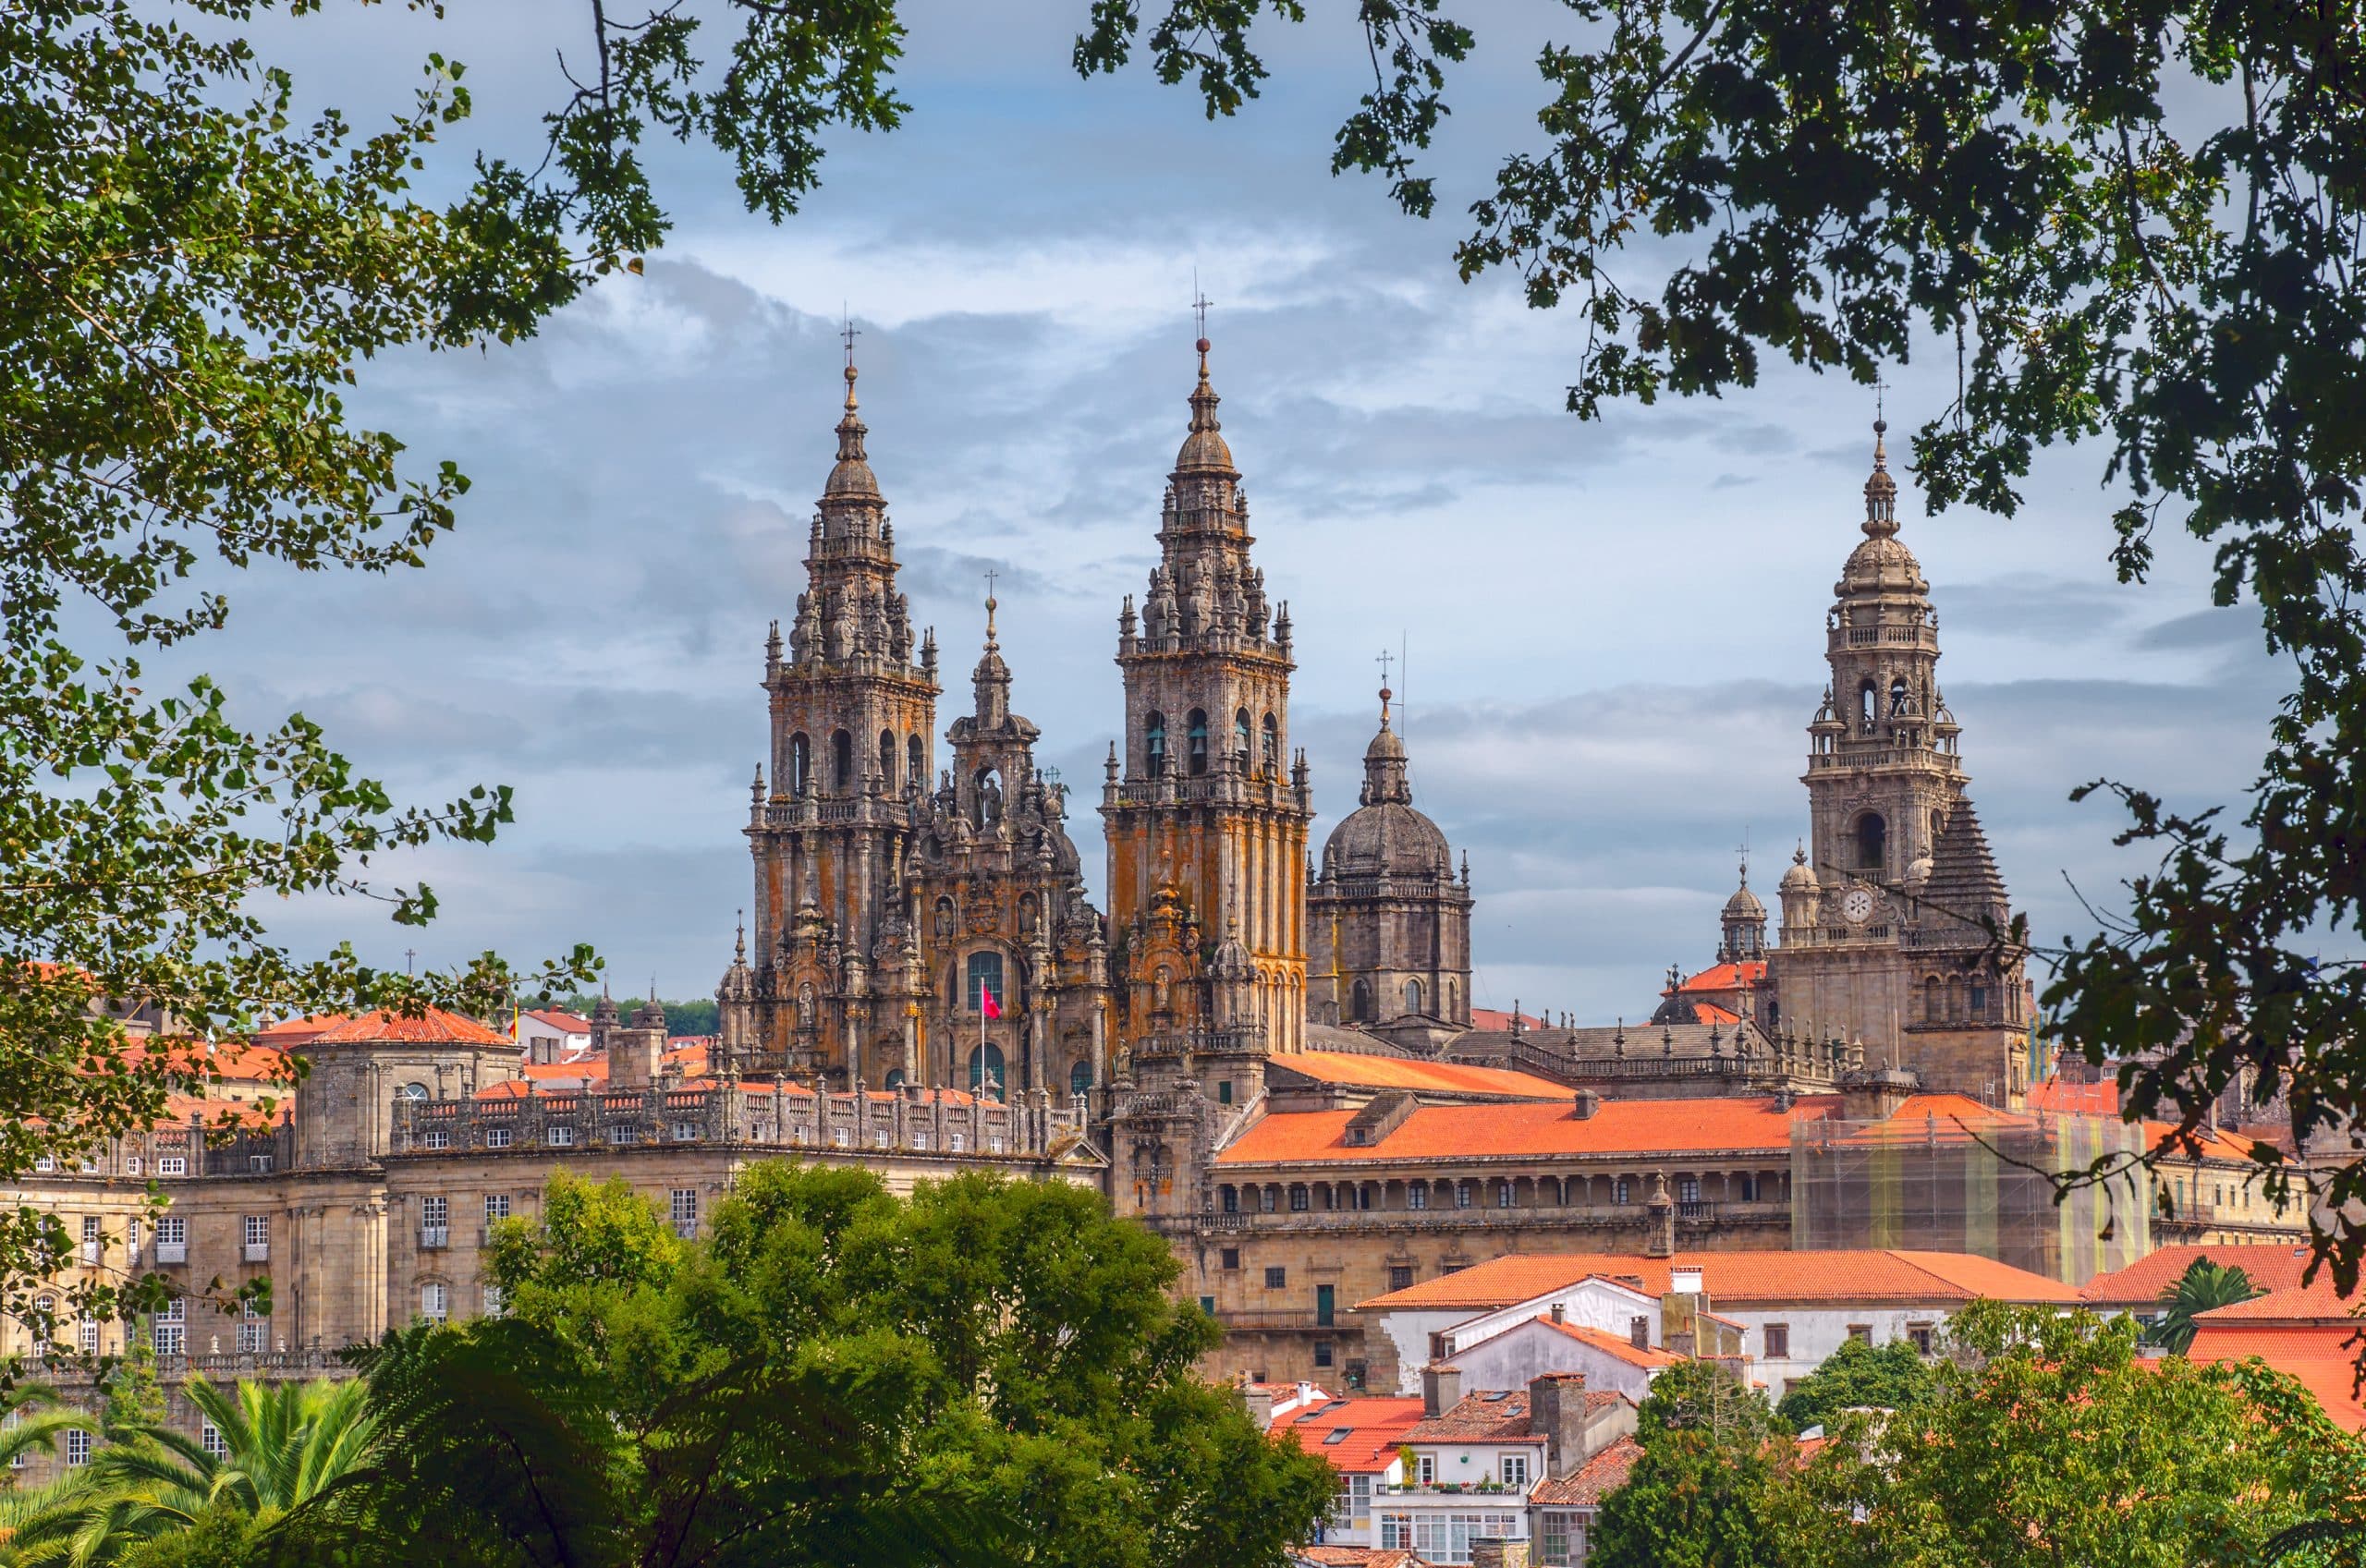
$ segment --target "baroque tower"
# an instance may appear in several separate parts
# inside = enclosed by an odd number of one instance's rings
[[[1467,857],[1458,882],[1447,840],[1433,820],[1412,805],[1406,747],[1389,722],[1390,689],[1381,687],[1380,727],[1367,748],[1359,808],[1342,820],[1324,842],[1319,871],[1309,885],[1309,1015],[1325,1024],[1426,1020],[1454,1032],[1470,1027],[1470,892]]]
[[[933,633],[915,640],[906,597],[896,590],[892,523],[867,456],[849,334],[843,417],[836,427],[837,456],[810,526],[807,590],[799,596],[785,658],[777,622],[767,642],[763,686],[769,698],[771,791],[758,767],[747,832],[754,862],[754,962],[746,974],[726,974],[722,1028],[738,1072],[876,1084],[910,1052],[911,1020],[925,991],[899,874],[933,775],[933,701],[939,691]]]
[[[2030,1023],[2021,950],[2009,937],[2010,903],[1969,798],[1958,748],[1959,730],[1936,683],[1937,620],[1916,559],[1897,538],[1896,485],[1886,467],[1885,421],[1875,421],[1874,468],[1865,485],[1864,539],[1848,558],[1825,626],[1831,682],[1810,729],[1811,838],[1783,879],[1780,945],[1771,955],[1766,1027],[1864,1043],[1870,1066],[1914,1070],[1926,1087],[2010,1102],[2028,1087]]]
[[[1303,863],[1311,808],[1304,757],[1287,749],[1287,687],[1293,665],[1287,605],[1269,607],[1262,572],[1250,564],[1246,496],[1219,426],[1202,336],[1189,429],[1163,501],[1159,563],[1153,567],[1139,619],[1130,594],[1121,613],[1118,656],[1127,696],[1123,760],[1113,746],[1102,798],[1124,1033],[1136,1060],[1179,1057],[1189,1076],[1220,1062],[1302,1049],[1306,976]]]

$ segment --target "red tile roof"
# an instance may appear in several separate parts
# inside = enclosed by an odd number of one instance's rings
[[[525,1011],[522,1016],[535,1019],[566,1034],[588,1034],[592,1027],[589,1021],[562,1009],[535,1009]]]
[[[1723,991],[1751,989],[1763,980],[1767,965],[1762,961],[1753,960],[1738,963],[1721,963],[1687,978],[1677,990],[1687,992],[1707,991]]]
[[[236,1042],[217,1043],[185,1038],[154,1037],[145,1041],[128,1043],[121,1048],[120,1059],[126,1066],[138,1066],[155,1058],[167,1072],[192,1076],[200,1075],[226,1081],[261,1082],[287,1077],[291,1072],[287,1053],[274,1044]]]
[[[1364,1398],[1330,1402],[1307,1411],[1285,1414],[1276,1420],[1272,1432],[1277,1439],[1286,1436],[1306,1451],[1320,1455],[1342,1474],[1375,1474],[1386,1471],[1405,1433],[1422,1418],[1423,1400]]]
[[[2351,1432],[2366,1428],[2366,1402],[2361,1402],[2357,1380],[2360,1323],[2353,1321],[2275,1324],[2222,1319],[2239,1309],[2231,1307],[2200,1314],[2188,1356],[2195,1362],[2239,1361],[2256,1356],[2271,1367],[2294,1378],[2312,1394],[2334,1421]]]
[[[1983,1296],[2013,1302],[2078,1304],[2079,1292],[2066,1284],[1990,1259],[1970,1255],[1896,1249],[1768,1250],[1704,1252],[1668,1258],[1612,1254],[1518,1254],[1506,1256],[1359,1303],[1359,1310],[1499,1310],[1593,1277],[1638,1282],[1646,1295],[1666,1295],[1675,1269],[1701,1270],[1705,1294],[1719,1307],[1823,1301],[1923,1303],[1965,1302]]]
[[[283,1020],[264,1026],[257,1030],[254,1039],[258,1042],[284,1048],[308,1042],[330,1028],[348,1021],[348,1015],[342,1014],[325,1014]]]
[[[1703,1002],[1690,1003],[1696,1024],[1707,1026],[1729,1026],[1740,1024],[1741,1019],[1738,1014],[1714,1003]]]
[[[1787,1112],[1772,1098],[1704,1100],[1604,1100],[1590,1118],[1577,1118],[1567,1092],[1556,1089],[1556,1102],[1421,1106],[1375,1144],[1350,1148],[1343,1139],[1352,1111],[1269,1112],[1217,1157],[1219,1166],[1312,1161],[1329,1163],[1515,1155],[1666,1152],[1728,1149],[1788,1154],[1792,1119],[1815,1119],[1830,1114],[1839,1104],[1835,1097],[1803,1097]]]
[[[1474,1007],[1470,1011],[1473,1029],[1482,1030],[1507,1031],[1513,1027],[1514,1014],[1508,1011]],[[1551,1027],[1546,1019],[1522,1013],[1518,1015],[1521,1029],[1542,1029]]]
[[[2198,1259],[2241,1268],[2256,1287],[2269,1291],[2284,1291],[2299,1285],[2311,1255],[2307,1246],[2206,1244],[2165,1246],[2123,1269],[2094,1277],[2081,1291],[2082,1298],[2095,1306],[2133,1307],[2153,1306]]]
[[[1525,1390],[1471,1392],[1440,1416],[1419,1421],[1405,1433],[1402,1440],[1408,1443],[1483,1442],[1488,1443],[1544,1443],[1546,1435],[1531,1431],[1529,1419],[1529,1396]],[[1588,1392],[1589,1405],[1596,1396],[1592,1391]]]
[[[2030,1110],[2057,1113],[2074,1113],[2117,1116],[2119,1109],[2119,1093],[2116,1082],[2081,1083],[2055,1077],[2042,1079],[2029,1087],[2026,1102]]]
[[[1535,1320],[1560,1333],[1635,1367],[1654,1370],[1673,1365],[1685,1358],[1664,1350],[1636,1347],[1628,1338],[1588,1326],[1554,1320],[1549,1314],[1542,1314]]]
[[[1633,1437],[1622,1436],[1584,1462],[1567,1477],[1543,1481],[1531,1491],[1531,1504],[1596,1509],[1609,1493],[1623,1486],[1644,1450]]]
[[[2353,1321],[2360,1307],[2366,1307],[2366,1295],[2343,1296],[2337,1292],[2330,1269],[2321,1270],[2314,1282],[2270,1290],[2266,1294],[2198,1314],[2196,1323],[2222,1324],[2233,1322],[2305,1324],[2311,1323],[2340,1323],[2355,1329],[2366,1326]]]
[[[2189,1133],[2180,1134],[2175,1124],[2147,1120],[2141,1124],[2146,1139],[2154,1151],[2176,1157],[2249,1161],[2255,1141],[2231,1130],[2198,1127]]]
[[[1348,1086],[1543,1099],[1567,1105],[1572,1091],[1558,1083],[1521,1072],[1419,1059],[1389,1057],[1346,1052],[1301,1051],[1272,1058],[1268,1066],[1299,1074],[1319,1082]]]
[[[315,1034],[308,1043],[368,1043],[469,1044],[506,1046],[515,1044],[508,1037],[458,1014],[432,1007],[416,1019],[384,1011],[361,1017],[344,1019]]]

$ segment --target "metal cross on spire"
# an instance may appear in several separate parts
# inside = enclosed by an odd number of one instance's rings
[[[848,368],[851,369],[854,364],[856,337],[860,335],[860,330],[853,327],[849,310],[844,312],[844,325],[840,335],[845,343]]]
[[[995,586],[999,575],[998,570],[990,568],[982,574],[988,582],[989,592],[988,596],[990,600],[994,597]]]
[[[1887,384],[1885,379],[1877,374],[1875,384],[1877,399],[1877,422],[1885,424],[1885,392]]]
[[[1206,314],[1213,302],[1204,297],[1201,290],[1195,267],[1193,286],[1194,292],[1192,306],[1195,312],[1198,329],[1197,335],[1201,340],[1206,340]]]
[[[1397,656],[1384,649],[1375,661],[1383,665],[1383,684],[1385,687],[1388,684],[1390,666]]]

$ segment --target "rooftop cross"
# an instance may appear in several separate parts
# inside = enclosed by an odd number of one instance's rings
[[[1204,343],[1206,336],[1206,314],[1213,302],[1206,298],[1200,289],[1195,268],[1194,278],[1194,298],[1192,304],[1197,321],[1198,329],[1197,337]]]
[[[849,311],[845,317],[845,322],[840,335],[845,343],[848,367],[851,369],[854,363],[855,348],[855,338],[860,335],[860,330],[853,327]]]

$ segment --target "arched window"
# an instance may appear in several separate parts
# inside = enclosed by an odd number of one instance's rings
[[[879,770],[884,790],[892,795],[897,788],[896,781],[897,742],[892,731],[882,730],[878,742]]]
[[[1001,953],[988,951],[970,954],[967,961],[967,1005],[970,1012],[982,1012],[982,991],[992,995],[998,1012],[1006,1015],[1010,1011],[1011,1000],[1005,989],[1003,959]]]
[[[1417,979],[1407,980],[1404,992],[1406,1010],[1409,1013],[1421,1013],[1422,1006],[1422,984]]]
[[[1188,745],[1187,760],[1189,773],[1193,776],[1204,775],[1207,772],[1209,737],[1207,719],[1203,711],[1194,709],[1189,716]]]
[[[1248,771],[1250,760],[1250,717],[1249,711],[1244,708],[1238,711],[1236,715],[1234,742],[1235,751],[1244,772]]]
[[[1092,1069],[1090,1061],[1081,1058],[1073,1064],[1068,1076],[1069,1089],[1072,1097],[1082,1098],[1089,1092],[1092,1085]]]
[[[1975,979],[1969,985],[1968,1001],[1969,1016],[1974,1020],[1984,1020],[1988,1012],[1988,989],[1982,981]]]
[[[1935,976],[1926,978],[1924,986],[1924,1022],[1935,1023],[1942,1020],[1942,993],[1941,983]]]
[[[1279,766],[1280,747],[1277,723],[1274,715],[1268,711],[1262,721],[1262,759],[1264,768],[1269,772],[1278,772]]]
[[[890,1092],[899,1091],[906,1082],[906,1076],[901,1068],[891,1068],[885,1076],[883,1086]]]
[[[970,1066],[969,1078],[970,1091],[975,1094],[998,1100],[1003,1099],[1006,1086],[1005,1056],[999,1047],[989,1042],[971,1050],[969,1058]]]
[[[1861,681],[1860,691],[1860,722],[1863,727],[1870,729],[1875,720],[1877,698],[1875,683],[1870,678]]]
[[[907,748],[907,769],[906,777],[908,784],[925,788],[927,784],[926,758],[924,744],[921,735],[914,734],[909,737]]]
[[[422,1101],[429,1098],[429,1090],[423,1083],[412,1082],[402,1085],[399,1091],[401,1097],[406,1100],[415,1101]]]
[[[1889,714],[1893,717],[1905,715],[1908,711],[1909,704],[1909,686],[1902,676],[1896,676],[1892,679],[1889,689]]]
[[[1455,981],[1450,978],[1444,982],[1442,996],[1444,1014],[1450,1021],[1455,1015],[1457,1007],[1457,986]]]
[[[1370,1021],[1372,1008],[1370,989],[1363,979],[1358,979],[1353,988],[1350,1021],[1356,1022]]]
[[[811,785],[811,747],[809,737],[802,732],[798,732],[791,736],[789,754],[789,794],[803,796]]]
[[[1857,862],[1859,869],[1879,870],[1886,865],[1886,830],[1884,819],[1877,813],[1868,813],[1858,820],[1856,831]]]
[[[1153,711],[1147,716],[1145,723],[1145,752],[1147,772],[1153,776],[1164,771],[1166,749],[1166,733],[1163,714]]]
[[[852,739],[848,731],[841,729],[835,732],[832,741],[833,760],[832,788],[839,792],[850,791],[854,785],[854,767]]]

